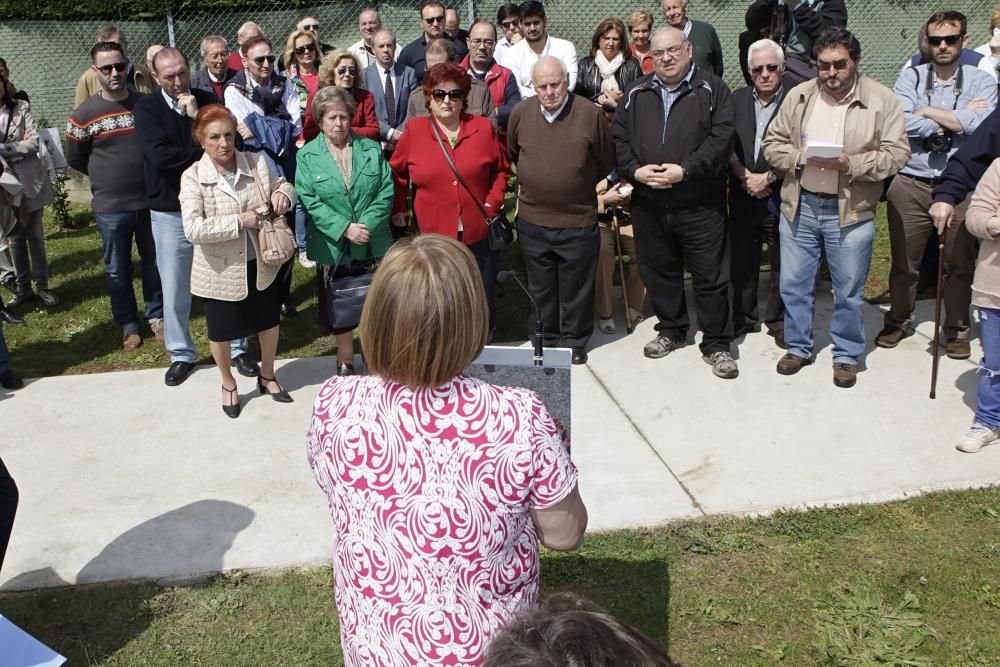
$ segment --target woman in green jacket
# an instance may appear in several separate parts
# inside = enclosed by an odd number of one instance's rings
[[[346,273],[352,262],[362,262],[382,257],[392,244],[389,221],[394,195],[394,186],[390,168],[377,142],[359,136],[350,130],[350,124],[356,109],[356,103],[351,94],[343,88],[330,86],[319,90],[313,100],[312,113],[321,133],[303,147],[297,155],[296,189],[309,218],[307,237],[307,257],[317,263],[320,323],[335,335],[337,346],[337,373],[342,376],[354,374],[353,329],[336,329],[331,326],[327,311],[326,285],[328,279]]]

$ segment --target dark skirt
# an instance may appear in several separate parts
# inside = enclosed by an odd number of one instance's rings
[[[239,301],[227,301],[205,298],[204,307],[209,341],[224,342],[245,338],[279,325],[281,300],[280,285],[280,276],[275,278],[267,288],[261,291],[256,288],[257,274],[257,260],[251,260],[247,265],[248,296]]]

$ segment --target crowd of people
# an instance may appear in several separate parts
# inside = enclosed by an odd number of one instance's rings
[[[193,294],[204,300],[212,356],[221,375],[223,412],[238,418],[241,404],[234,368],[277,402],[292,401],[273,372],[281,318],[296,315],[289,292],[295,259],[276,263],[263,241],[284,220],[302,268],[315,272],[321,324],[337,339],[337,373],[319,391],[308,439],[309,459],[335,520],[336,593],[347,665],[481,661],[497,631],[538,600],[538,542],[556,549],[575,549],[588,522],[564,432],[532,392],[496,387],[460,374],[494,336],[500,249],[489,238],[516,175],[516,226],[528,287],[543,323],[543,345],[571,348],[573,364],[585,364],[593,329],[617,330],[612,273],[624,252],[622,315],[629,330],[651,312],[657,324],[644,356],[660,359],[686,346],[690,330],[684,271],[690,272],[702,357],[720,379],[739,377],[733,346],[763,326],[783,353],[775,371],[790,377],[813,363],[815,304],[823,254],[834,294],[832,383],[853,388],[866,347],[861,306],[873,248],[876,203],[886,200],[891,247],[890,308],[874,344],[890,350],[912,333],[921,266],[933,235],[942,236],[945,353],[956,360],[970,357],[971,306],[978,308],[984,353],[975,422],[955,447],[971,453],[1000,440],[1000,268],[995,238],[1000,226],[1000,120],[996,108],[1000,10],[990,17],[990,41],[972,52],[966,16],[939,10],[922,23],[916,54],[903,65],[893,90],[861,74],[862,46],[847,28],[844,0],[755,0],[736,46],[747,85],[732,93],[723,80],[724,47],[711,24],[689,18],[687,0],[662,0],[663,27],[646,8],[600,21],[582,59],[572,42],[548,34],[545,7],[537,0],[500,6],[495,23],[480,18],[463,30],[458,11],[429,0],[419,9],[421,36],[403,46],[371,7],[358,15],[359,41],[343,49],[321,41],[319,20],[305,16],[288,36],[271,41],[253,21],[241,25],[233,52],[222,35],[202,39],[199,70],[192,73],[188,56],[174,47],[149,46],[146,65],[131,61],[122,29],[110,26],[98,32],[67,128],[67,158],[73,169],[89,174],[112,311],[125,350],[139,348],[147,329],[172,355],[166,385],[184,383],[198,355],[188,328]],[[0,71],[0,153],[10,220],[1,226],[0,278],[15,297],[0,312],[4,322],[17,323],[17,307],[36,297],[47,307],[59,301],[49,288],[40,212],[53,195],[39,162],[38,132],[27,103]],[[360,268],[375,273],[359,325],[329,313],[332,284]],[[529,655],[535,637],[496,641],[494,655]],[[141,258],[143,314],[132,289],[132,240]],[[766,299],[758,304],[760,261],[766,242],[771,272]],[[357,326],[370,374],[355,375],[353,337]],[[603,628],[642,653],[648,642],[629,629]],[[0,382],[19,387],[0,335]],[[247,351],[251,334],[260,337],[260,362]],[[574,625],[564,618],[548,626],[556,634]],[[543,627],[540,616],[508,630]]]

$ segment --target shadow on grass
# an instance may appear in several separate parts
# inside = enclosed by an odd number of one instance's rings
[[[567,592],[582,596],[619,620],[634,627],[658,642],[665,640],[663,648],[669,652],[669,620],[670,584],[669,563],[665,558],[652,555],[624,560],[548,553],[542,556],[541,571],[541,586],[543,598],[554,594]]]
[[[226,501],[202,500],[181,507],[139,524],[116,538],[80,570],[76,577],[76,584],[93,584],[111,581],[137,581],[157,579],[191,579],[221,571],[225,556],[237,534],[252,523],[255,514],[249,508]],[[70,664],[95,664],[112,655],[146,630],[154,618],[155,609],[148,603],[158,590],[152,582],[116,586],[99,586],[57,589],[43,593],[11,594],[1,599],[4,616],[41,641],[67,657]],[[15,576],[4,584],[2,591],[30,590],[41,587],[70,586],[56,572],[47,567]],[[15,546],[19,527],[15,526],[14,541]]]

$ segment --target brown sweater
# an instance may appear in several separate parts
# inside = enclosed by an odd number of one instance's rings
[[[597,206],[596,185],[609,174],[615,164],[614,149],[610,128],[600,108],[585,98],[570,94],[568,102],[554,122],[550,123],[544,118],[538,98],[531,97],[518,104],[510,115],[507,138],[511,162],[516,163],[519,188],[518,215],[529,223],[547,227],[584,227],[597,222]]]

